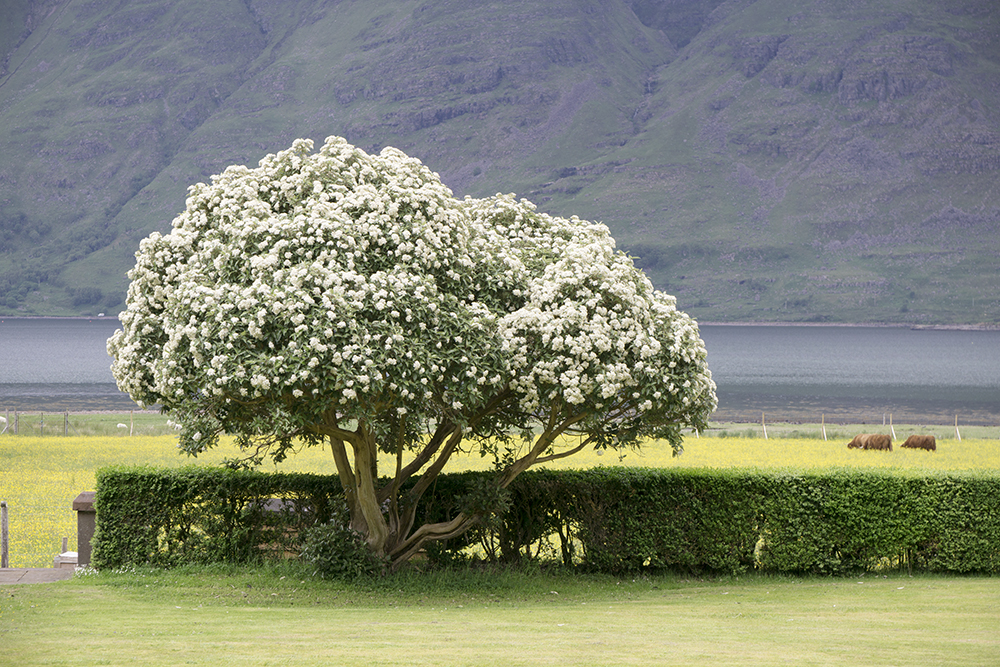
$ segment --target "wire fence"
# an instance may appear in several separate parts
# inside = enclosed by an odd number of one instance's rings
[[[953,439],[961,442],[963,437],[975,439],[1000,439],[1000,427],[972,425],[968,426],[961,424],[957,415],[952,424],[918,424],[895,421],[891,412],[884,415],[881,421],[828,420],[823,414],[817,420],[795,421],[783,420],[772,414],[761,412],[754,421],[746,419],[712,423],[707,431],[694,436],[708,435],[755,437],[795,437],[818,438],[825,440],[849,437],[864,432],[884,433],[891,436],[892,440],[904,440],[911,435],[933,435],[938,439]]]
[[[8,410],[0,414],[0,434],[5,434],[40,437],[73,436],[123,436],[176,434],[178,427],[169,418],[158,413],[146,411],[85,413]]]
[[[768,415],[769,421],[796,423],[821,423],[848,425],[887,425],[891,418],[895,424],[903,424],[945,426],[954,424],[957,418],[960,425],[975,427],[990,427],[996,432],[1000,431],[1000,405],[984,408],[959,405],[935,404],[929,400],[919,406],[877,403],[857,400],[834,400],[804,399],[800,397],[755,397],[751,400],[740,398],[729,400],[720,396],[720,406],[712,416],[712,422],[759,422],[762,413]]]
[[[1000,438],[1000,420],[994,419],[994,415],[974,412],[953,413],[904,410],[836,406],[775,404],[762,403],[753,407],[742,405],[735,408],[722,404],[712,416],[711,423],[718,428],[728,428],[727,424],[758,424],[762,435],[767,427],[780,430],[804,425],[834,427],[841,426],[906,427],[912,433],[915,427],[936,430],[940,437],[961,437],[963,432],[970,432],[971,437]],[[180,426],[158,412],[147,411],[75,413],[9,410],[0,414],[0,434],[41,437],[82,436],[126,437],[132,436],[177,435]]]

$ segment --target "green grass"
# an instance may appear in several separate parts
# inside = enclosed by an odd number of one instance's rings
[[[821,423],[783,421],[765,422],[768,439],[824,439],[824,431],[828,442],[849,441],[859,433],[867,432],[890,433],[890,425],[875,423],[850,424],[829,422]],[[933,435],[939,440],[957,440],[955,424],[924,424],[897,423],[891,426],[895,436],[896,447],[910,435]],[[707,430],[701,433],[701,437],[742,438],[764,438],[764,428],[761,423],[713,421]],[[993,426],[967,425],[959,423],[957,435],[966,440],[987,440],[1000,438],[1000,428]]]
[[[618,578],[536,566],[525,569],[433,569],[423,562],[381,580],[347,583],[315,579],[300,563],[288,562],[251,568],[225,566],[80,574],[73,580],[51,584],[0,586],[0,665],[311,665],[733,665],[988,665],[1000,657],[1000,636],[996,631],[1000,589],[995,578],[891,574],[844,578],[759,576],[699,577],[681,573]],[[58,483],[71,493],[58,503],[70,523],[45,542],[52,545],[74,525],[68,499],[88,486],[83,477],[106,459],[155,461],[146,449],[156,438],[92,438],[102,444],[100,457],[80,438],[10,438],[5,448],[9,466],[19,454],[45,458],[50,468],[33,463],[40,480],[25,474],[0,485],[11,491],[22,481],[36,491],[42,482],[76,474],[74,481]],[[758,461],[761,448],[800,457],[809,447],[823,447],[816,424],[768,424],[769,442],[761,439],[758,425],[718,423],[703,438],[686,441],[686,455],[674,460],[657,448],[627,457],[625,464],[656,465],[662,455],[672,466],[725,450],[728,461],[745,449]],[[974,432],[963,427],[963,444],[948,440],[935,455],[897,450],[894,458],[939,461],[949,454],[988,445],[994,453],[995,428]],[[306,450],[288,461],[306,470],[331,465],[326,451]],[[79,415],[86,422],[112,431],[128,414]],[[166,427],[163,415],[133,415],[143,428]],[[162,447],[163,465],[179,464],[172,446]],[[576,465],[599,465],[601,460],[581,456]],[[830,443],[830,450],[844,455],[844,442]],[[996,467],[995,453],[981,467]],[[861,463],[875,458],[852,452]]]
[[[215,568],[90,575],[55,584],[0,587],[0,636],[6,665],[89,665],[139,663],[145,665],[608,665],[992,665],[1000,653],[995,610],[1000,601],[1000,589],[992,578],[893,575],[858,579],[748,577],[700,579],[676,574],[636,579],[557,572],[459,571],[402,574],[376,582],[347,584],[317,580],[293,565],[256,569]]]
[[[56,412],[22,411],[18,413],[18,435],[41,437],[82,436],[107,436],[111,437],[177,435],[179,431],[171,424],[169,416],[153,411],[60,413]],[[814,423],[793,421],[766,421],[769,438],[823,438],[824,427],[828,440],[849,439],[861,431],[882,428],[875,424]],[[764,437],[760,423],[712,421],[708,430],[702,433],[702,437]],[[955,438],[955,427],[948,424],[925,425],[909,424],[895,424],[894,428],[899,440],[904,440],[910,434],[933,434],[940,438]],[[1000,437],[1000,429],[994,426],[978,426],[959,424],[959,433],[963,438],[990,439]],[[14,411],[0,412],[9,421],[5,436],[14,434]]]
[[[136,411],[129,412],[89,412],[77,413],[30,411],[18,411],[17,416],[17,436],[48,437],[104,436],[113,437],[175,435],[179,432],[171,425],[169,417],[154,411]],[[2,413],[8,421],[8,430],[4,435],[14,435],[14,411],[8,410]]]

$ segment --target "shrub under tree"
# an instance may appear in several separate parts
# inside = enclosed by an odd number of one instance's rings
[[[169,235],[154,233],[140,244],[120,330],[107,342],[116,381],[140,405],[158,404],[184,425],[179,445],[193,456],[216,444],[220,434],[234,434],[249,466],[270,457],[279,462],[300,444],[330,446],[345,491],[352,528],[362,534],[373,553],[402,563],[428,541],[460,535],[482,518],[516,476],[530,466],[588,448],[637,447],[643,439],[657,439],[680,452],[682,428],[704,429],[717,400],[696,322],[676,309],[674,298],[656,290],[628,256],[617,250],[606,226],[539,213],[531,202],[509,195],[459,200],[420,162],[390,147],[372,156],[334,136],[315,154],[311,140],[297,140],[290,149],[264,158],[255,170],[237,165],[193,188]],[[498,473],[461,514],[446,522],[414,526],[417,503],[455,452],[472,448],[496,459]],[[378,452],[394,455],[393,470],[378,470]]]

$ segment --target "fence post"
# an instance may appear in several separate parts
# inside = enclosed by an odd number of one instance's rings
[[[9,546],[8,523],[8,511],[6,501],[0,501],[0,568],[9,568]]]
[[[64,437],[68,437],[68,412],[67,410],[64,414]]]
[[[91,543],[96,527],[96,512],[94,505],[96,493],[92,491],[86,491],[80,493],[73,501],[73,510],[77,512],[78,527],[77,546],[77,566],[88,566],[91,560],[92,547]]]
[[[14,417],[14,423],[13,434],[18,435],[19,417],[18,412],[19,411],[15,410]]]

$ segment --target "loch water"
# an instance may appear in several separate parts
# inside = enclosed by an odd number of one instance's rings
[[[721,421],[759,421],[763,412],[772,421],[876,422],[891,414],[896,423],[950,424],[957,416],[963,425],[1000,425],[1000,331],[915,329],[891,327],[701,325],[701,332],[708,351],[709,367],[718,386],[719,409],[713,419]],[[116,318],[69,319],[65,318],[34,319],[0,318],[0,415],[5,411],[49,412],[135,409],[130,397],[116,389],[105,342],[120,325]]]
[[[1000,425],[1000,330],[946,330],[897,327],[801,326],[704,326],[700,329],[708,351],[709,367],[717,384],[720,404],[714,420],[759,421],[763,412],[775,421],[863,423],[880,423],[888,414],[896,423],[949,424],[958,416],[961,423],[973,425]]]
[[[106,351],[106,340],[121,326],[116,318],[0,318],[0,411],[15,410],[45,412],[115,410],[130,410],[136,407],[127,395],[118,390],[110,370],[111,360]]]

